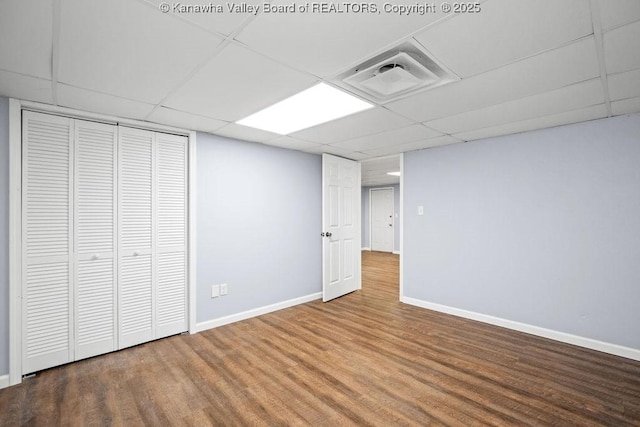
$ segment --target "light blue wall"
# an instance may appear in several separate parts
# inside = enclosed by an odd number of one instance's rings
[[[203,133],[197,133],[197,239],[197,321],[201,322],[315,293],[321,292],[321,156],[225,138]],[[211,284],[228,283],[229,295],[211,299]]]
[[[409,153],[404,155],[404,290],[405,296],[633,348],[640,348],[640,115],[618,117]],[[418,205],[424,205],[424,216],[417,216]]]
[[[386,188],[393,187],[394,191],[394,209],[395,213],[394,224],[394,251],[399,251],[400,249],[400,188],[399,184],[392,185],[372,186],[366,187],[362,187],[361,207],[362,217],[362,247],[371,248],[370,239],[370,189],[375,188]]]
[[[0,96],[0,375],[4,375],[9,373],[9,187],[9,100]]]

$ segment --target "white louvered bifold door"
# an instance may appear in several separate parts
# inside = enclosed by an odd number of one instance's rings
[[[154,317],[153,302],[155,298],[154,279],[154,238],[153,225],[154,221],[153,166],[155,133],[120,126],[118,147],[119,157],[119,281],[118,293],[119,297],[119,349],[152,340],[154,336]]]
[[[24,111],[23,116],[23,151],[22,170],[23,174],[22,237],[22,372],[29,373],[72,361],[72,322],[73,316],[71,279],[72,275],[72,229],[73,183],[72,178],[73,140],[73,123],[71,119]]]
[[[156,179],[157,215],[156,238],[157,270],[156,317],[155,339],[186,331],[186,298],[187,292],[186,275],[186,253],[187,221],[186,217],[187,193],[186,169],[187,163],[187,137],[157,133],[156,138]]]
[[[115,275],[116,225],[116,184],[115,179],[117,126],[76,120],[75,125],[75,222],[75,256],[76,260],[75,281],[75,360],[85,358],[116,350],[116,279]]]

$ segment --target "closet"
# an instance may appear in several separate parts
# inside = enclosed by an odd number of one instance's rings
[[[22,136],[22,318],[23,374],[120,349],[187,330],[187,137],[33,112],[23,111]]]

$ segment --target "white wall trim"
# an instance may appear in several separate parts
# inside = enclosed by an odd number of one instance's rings
[[[398,255],[400,255],[400,251],[397,251],[395,250],[391,253]]]
[[[322,298],[322,292],[318,292],[312,294],[261,307],[230,315],[202,322],[196,324],[194,329],[190,332],[195,333],[244,320],[301,304],[313,301]]]
[[[364,251],[370,251],[372,250],[368,247],[362,247],[361,250]]]
[[[188,331],[193,332],[196,327],[196,287],[197,283],[196,270],[196,199],[196,132],[189,133],[188,148],[188,238],[188,288],[187,292],[188,304]]]
[[[401,296],[401,302],[411,305],[435,311],[453,315],[530,334],[546,338],[615,355],[635,360],[640,361],[640,349],[635,349],[562,332],[510,320],[479,313],[418,299]]]
[[[405,174],[404,167],[404,153],[401,153],[399,158],[400,162],[400,173],[401,171],[399,191],[400,189],[399,204],[399,222],[400,230],[399,243],[400,247],[399,267],[399,298],[401,302],[404,296],[403,272],[404,260],[403,262],[404,246],[404,211],[405,213],[404,204],[404,178]]]
[[[2,389],[10,386],[9,375],[0,375],[0,389]]]
[[[9,379],[9,386],[21,383],[22,361],[21,318],[21,296],[22,252],[21,241],[22,219],[22,198],[21,193],[22,171],[22,136],[21,101],[14,99],[10,99],[9,110],[10,177],[9,210]]]

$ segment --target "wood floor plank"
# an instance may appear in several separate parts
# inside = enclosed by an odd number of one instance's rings
[[[89,425],[122,426],[151,425],[201,426],[212,425],[239,426],[352,426],[357,425],[402,426],[571,425],[640,426],[640,362],[638,362],[404,304],[398,302],[398,255],[363,251],[363,289],[327,303],[312,302],[193,335],[181,335],[47,370],[19,385],[0,390],[0,425]]]

